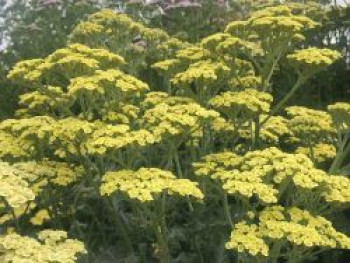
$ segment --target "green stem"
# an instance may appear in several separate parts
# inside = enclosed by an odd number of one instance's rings
[[[272,116],[282,108],[285,104],[295,93],[302,85],[306,80],[307,78],[300,76],[299,76],[297,81],[292,88],[282,100],[270,111],[269,116],[268,116],[261,122],[260,126],[261,126],[267,122]]]
[[[184,177],[182,171],[182,170],[179,158],[178,152],[176,149],[174,156],[176,168],[179,175],[179,178],[183,179],[182,178]],[[194,211],[194,209],[191,201],[189,196],[187,196],[187,200],[189,208],[189,211],[192,212]]]
[[[223,196],[223,200],[224,212],[226,217],[231,227],[232,229],[234,225],[231,217],[231,213],[228,201],[227,195],[225,192]]]
[[[345,137],[339,148],[339,151],[336,156],[329,170],[329,173],[332,174],[336,174],[339,169],[343,161],[350,152],[350,135],[349,135]]]
[[[164,191],[162,195],[161,206],[159,210],[154,221],[156,225],[154,225],[158,243],[160,251],[160,263],[170,263],[171,259],[168,244],[168,239],[167,232],[168,232],[166,224],[165,216],[166,208],[166,194]]]
[[[134,254],[134,249],[130,238],[122,219],[119,213],[119,210],[117,205],[114,200],[110,201],[109,199],[107,202],[108,207],[109,206],[113,213],[113,215],[112,217],[115,224],[120,232],[118,232],[118,234],[120,233],[125,243],[126,247],[129,252],[129,254]]]
[[[257,149],[259,147],[260,133],[260,119],[259,114],[254,120],[254,140],[253,149]]]
[[[310,156],[311,160],[315,163],[314,150],[312,145],[311,144],[310,140],[308,138],[307,140],[307,144],[310,152]]]

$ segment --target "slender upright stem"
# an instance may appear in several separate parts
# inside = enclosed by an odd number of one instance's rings
[[[225,192],[223,196],[223,200],[224,212],[226,217],[231,227],[232,229],[234,225],[231,217],[231,213],[230,208],[228,202],[227,194]]]
[[[166,224],[165,214],[166,210],[166,195],[167,194],[163,193],[160,205],[160,210],[159,208],[155,219],[154,220],[154,225],[158,243],[160,251],[160,263],[170,263],[171,261],[170,253],[168,245],[168,232]]]
[[[329,172],[331,174],[336,174],[341,165],[343,161],[350,152],[350,135],[349,135],[345,137],[339,147],[338,152],[330,167]]]
[[[280,102],[270,111],[269,116],[268,116],[260,123],[260,127],[264,124],[276,113],[277,113],[294,94],[301,86],[306,80],[307,78],[300,76],[299,76],[297,81],[292,88]]]
[[[113,200],[108,200],[107,203],[108,207],[109,206],[113,213],[113,215],[112,217],[115,224],[120,232],[117,233],[120,233],[130,254],[134,254],[134,249],[130,238],[125,225],[120,215],[118,210],[119,210],[117,205],[115,201]]]

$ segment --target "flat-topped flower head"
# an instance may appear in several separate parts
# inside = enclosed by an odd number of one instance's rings
[[[152,67],[162,74],[163,74],[168,77],[172,76],[174,74],[182,69],[182,62],[180,59],[174,58],[176,59],[168,59],[157,62],[152,65]]]
[[[342,102],[338,102],[336,103],[328,106],[328,111],[331,115],[334,123],[338,129],[344,132],[349,132],[350,130],[350,103]]]
[[[125,103],[132,103],[150,89],[147,84],[136,78],[117,69],[110,69],[103,71],[98,70],[89,76],[83,76],[71,79],[70,84],[67,88],[68,90],[67,94],[69,97],[72,103],[78,103],[83,111],[99,112],[103,109],[119,112]]]
[[[22,205],[34,200],[35,196],[33,192],[30,188],[28,184],[25,180],[21,178],[21,174],[26,173],[17,169],[9,164],[4,162],[0,162],[0,182],[1,180],[0,189],[0,197],[2,197],[10,207],[15,208],[19,207]]]
[[[338,51],[329,49],[323,48],[310,47],[310,48],[303,49],[295,51],[287,56],[288,59],[292,65],[300,75],[304,75],[313,74],[324,69],[335,62],[337,60],[341,58],[341,54]]]
[[[307,211],[295,207],[285,208],[278,206],[273,206],[265,209],[258,215],[259,221],[255,223],[248,223],[246,220],[236,224],[231,234],[230,241],[226,243],[226,248],[234,250],[241,253],[246,253],[254,256],[258,255],[267,257],[273,246],[276,242],[283,242],[283,244],[274,255],[280,255],[281,252],[291,246],[295,246],[302,247],[311,251],[316,247],[327,249],[335,248],[350,249],[350,238],[336,230],[328,220],[320,216],[315,216]]]
[[[158,142],[155,137],[152,133],[144,129],[135,130],[131,131],[128,126],[124,125],[104,125],[98,129],[93,132],[85,144],[87,149],[87,153],[98,156],[102,156],[114,153],[124,148],[137,147],[143,147],[152,145]]]
[[[219,113],[215,111],[207,109],[194,102],[189,103],[185,98],[185,103],[181,103],[179,99],[177,104],[172,105],[169,101],[171,102],[172,97],[168,97],[163,103],[158,104],[154,107],[146,110],[140,121],[144,128],[156,136],[164,139],[164,137],[183,136],[188,136],[192,134],[197,130],[203,126],[210,123],[213,120],[219,117]]]
[[[244,89],[246,90],[235,92],[229,91],[218,95],[212,98],[209,103],[212,106],[216,109],[224,113],[231,118],[235,118],[235,116],[242,116],[246,118],[249,118],[258,114],[264,113],[268,113],[270,109],[270,105],[273,99],[269,93],[263,92],[258,91],[254,89]]]
[[[304,144],[311,143],[313,144],[322,141],[328,141],[334,136],[335,132],[331,116],[329,113],[323,111],[311,109],[305,107],[299,106],[292,106],[286,108],[286,112],[289,117],[288,127],[293,135],[300,143]]]
[[[318,24],[306,16],[293,14],[290,8],[285,5],[281,5],[279,6],[266,8],[253,13],[247,21],[235,21],[227,25],[225,32],[229,33],[236,37],[239,37],[248,41],[256,40],[260,43],[261,47],[266,53],[269,52],[274,56],[291,43],[303,40],[303,32],[314,27]],[[260,52],[257,54],[264,54]]]
[[[50,85],[45,88],[45,92],[40,91],[36,90],[36,91],[25,93],[19,96],[19,105],[22,107],[16,111],[16,116],[21,117],[26,117],[38,115],[48,115],[50,116],[55,115],[55,112],[60,112],[63,114],[67,108],[71,107],[71,100],[68,95],[64,93],[62,88],[57,86],[52,86]]]
[[[20,235],[15,233],[4,235],[0,237],[0,248],[2,252],[0,255],[1,262],[17,262],[40,263],[72,263],[77,262],[79,255],[87,253],[82,242],[74,239],[67,239],[67,233],[63,231],[51,230],[46,230],[39,232],[38,239]]]
[[[262,81],[261,77],[253,75],[254,74],[249,74],[249,70],[246,75],[241,77],[241,76],[234,78],[229,82],[230,88],[233,91],[242,91],[246,89],[254,89],[258,90],[262,83]]]
[[[43,59],[33,59],[29,60],[24,60],[17,63],[8,74],[7,77],[12,80],[18,81],[21,80],[25,82],[31,82],[32,77],[33,74],[41,74],[36,69],[38,65],[42,64],[43,63]],[[30,72],[32,75],[29,75]]]
[[[164,103],[170,106],[183,105],[191,104],[196,102],[192,99],[187,97],[173,96],[172,96],[165,92],[159,92],[151,91],[153,92],[148,92],[145,96],[145,98],[141,104],[144,109],[149,109],[154,107],[157,105]]]
[[[231,233],[230,240],[225,244],[225,248],[229,250],[234,250],[240,253],[245,253],[249,254],[253,256],[260,256],[267,257],[269,254],[269,248],[268,243],[264,241],[257,225],[251,224],[251,225],[244,221],[243,221],[236,224],[232,232]]]
[[[210,35],[201,40],[201,46],[211,51],[215,51],[217,47],[221,42],[226,40],[227,39],[232,37],[231,34],[225,33],[216,33],[211,35]]]
[[[193,46],[183,49],[179,50],[176,54],[176,58],[190,61],[194,62],[195,61],[208,59],[210,55],[210,52],[204,48],[197,46]]]
[[[310,194],[319,196],[324,201],[332,204],[331,199],[326,198],[332,194],[338,192],[338,203],[344,206],[348,205],[348,196],[344,191],[350,189],[348,185],[349,179],[339,176],[331,176],[322,170],[315,168],[312,161],[303,154],[293,154],[285,153],[275,147],[271,147],[266,149],[251,151],[242,156],[227,152],[213,154],[203,157],[202,160],[193,164],[195,174],[203,178],[209,178],[220,183],[223,190],[227,193],[240,198],[245,198],[249,199],[254,196],[264,203],[275,203],[279,201],[283,202],[280,191],[286,191],[285,187],[292,189],[296,195],[303,195],[306,197],[309,190]],[[343,191],[339,191],[334,189],[332,181],[343,180]],[[318,201],[312,204],[315,209],[323,205]],[[299,202],[297,198],[293,202],[297,204]]]
[[[44,59],[24,61],[17,63],[8,74],[8,78],[16,81],[29,82],[36,85],[43,85],[40,83],[43,83],[60,86],[65,85],[69,79],[79,76],[92,74],[95,70],[119,67],[125,64],[124,58],[118,55],[104,49],[95,49],[79,44],[71,44],[64,48],[58,49]]]
[[[137,200],[141,202],[146,202],[153,201],[156,197],[156,196],[161,194],[165,191],[169,195],[174,195],[182,197],[186,197],[188,196],[198,200],[203,199],[203,194],[197,186],[198,184],[187,179],[178,179],[169,171],[163,170],[156,168],[141,168],[137,171],[129,170],[124,170],[113,172],[107,172],[102,178],[102,183],[100,190],[101,195],[105,196],[105,195],[109,196],[116,192],[120,192],[125,194],[131,199]]]
[[[313,159],[313,161],[319,164],[320,164],[331,161],[336,155],[336,148],[335,146],[331,144],[322,143],[318,143],[312,146],[312,150],[311,152],[310,147],[302,146],[301,146],[296,149],[296,153],[306,154],[309,158]]]
[[[125,13],[116,12],[110,9],[106,9],[97,12],[89,16],[86,21],[83,21],[77,25],[70,35],[70,43],[78,42],[95,48],[99,48],[103,47],[122,55],[130,63],[127,67],[134,70],[144,66],[146,57],[154,61],[154,56],[162,56],[165,52],[161,52],[162,54],[157,54],[158,45],[161,45],[169,40],[174,40],[163,30],[154,28],[150,28],[143,24],[135,21]]]
[[[42,190],[42,188],[49,184],[60,186],[66,186],[75,182],[79,180],[83,176],[84,170],[81,166],[75,166],[65,162],[61,162],[45,160],[40,161],[17,162],[12,166],[22,172],[20,175],[21,178],[28,182],[31,188],[36,194]]]
[[[208,60],[201,61],[190,64],[188,68],[184,71],[176,74],[171,80],[173,84],[178,86],[183,85],[188,86],[194,82],[209,84],[211,84],[216,81],[228,74],[231,69],[223,63],[219,62],[215,62]]]

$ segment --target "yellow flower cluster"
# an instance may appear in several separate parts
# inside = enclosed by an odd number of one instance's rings
[[[50,127],[54,123],[54,119],[48,116],[34,116],[36,117],[17,119],[7,119],[0,123],[0,130],[6,132],[19,139],[24,140],[32,140],[38,137],[41,139],[45,138],[47,131],[46,129]]]
[[[99,69],[105,69],[111,67],[117,67],[122,65],[125,63],[124,59],[120,56],[103,49],[92,49],[86,46],[79,44],[71,44],[64,48],[57,50],[42,60],[28,61],[24,61],[17,63],[9,73],[8,78],[12,80],[39,83],[43,80],[47,83],[55,85],[60,83],[58,76],[60,74],[68,79],[77,76],[90,74]]]
[[[29,141],[30,150],[43,147],[47,150],[51,149],[58,157],[63,158],[70,156],[103,155],[110,151],[115,151],[127,146],[137,146],[141,147],[159,142],[162,138],[159,133],[155,135],[152,130],[139,129],[131,131],[128,125],[112,125],[99,121],[92,122],[70,117],[59,120],[55,120],[49,117],[33,117],[31,118],[16,120],[6,120],[0,124],[0,131],[5,130],[4,134],[7,136],[3,139],[14,137],[20,141],[25,140]],[[4,156],[16,156],[18,150],[18,154],[22,154],[20,148],[13,148],[21,146],[15,145],[3,152]],[[193,116],[200,107],[195,107],[192,112]],[[8,140],[4,140],[4,142],[1,146],[8,144]],[[212,114],[216,112],[211,111],[207,111]],[[179,127],[179,132],[182,132],[181,127]],[[27,154],[24,150],[23,154]],[[62,178],[56,180],[64,180]],[[0,136],[0,143],[2,142]]]
[[[311,152],[309,147],[299,147],[296,149],[296,153],[299,153],[307,155],[308,157],[313,159],[315,162],[319,163],[323,163],[333,159],[336,155],[336,147],[331,144],[319,143],[312,146],[312,152]]]
[[[111,152],[116,151],[122,148],[136,146],[141,147],[154,144],[158,141],[153,134],[146,130],[142,129],[133,131],[129,131],[129,127],[124,125],[114,125],[116,126],[109,125],[105,125],[104,127],[95,131],[87,141],[86,143],[87,153],[94,155],[104,155]]]
[[[204,108],[198,104],[193,102],[189,102],[185,98],[184,103],[180,103],[181,99],[177,99],[170,96],[164,103],[157,104],[156,106],[145,111],[145,113],[141,119],[141,123],[145,129],[150,131],[157,138],[163,138],[163,136],[183,135],[182,136],[190,135],[204,125],[219,117],[219,113]],[[178,101],[178,104],[171,105],[171,100]]]
[[[112,124],[129,124],[137,120],[140,112],[140,108],[137,106],[131,104],[125,103],[120,102],[118,106],[118,107],[111,106],[112,109],[101,109],[102,120],[107,123]],[[120,111],[114,111],[118,109]]]
[[[260,42],[261,45],[264,50],[272,50],[273,54],[279,52],[279,47],[285,46],[285,45],[294,40],[298,40],[303,37],[302,32],[318,25],[306,16],[296,15],[293,14],[291,9],[284,5],[281,5],[276,7],[270,7],[253,13],[247,21],[235,21],[229,24],[226,28],[226,32],[236,36],[251,40],[257,38]]]
[[[231,56],[236,57],[240,54],[243,53],[249,53],[255,55],[260,54],[264,53],[263,52],[259,46],[259,45],[253,42],[246,41],[236,37],[230,36],[232,37],[227,38],[221,42],[220,42],[216,48],[216,51],[221,54],[226,55],[230,54]]]
[[[71,83],[68,87],[68,94],[72,96],[81,97],[77,94],[84,93],[86,97],[95,96],[100,97],[98,96],[104,95],[108,98],[114,99],[123,100],[123,97],[132,96],[138,96],[142,93],[149,90],[148,85],[145,83],[130,75],[128,75],[119,70],[115,69],[108,69],[110,70],[102,71],[98,70],[90,76],[78,77],[71,80]]]
[[[268,120],[260,129],[259,136],[260,140],[267,144],[271,144],[275,145],[280,143],[284,138],[288,138],[291,134],[290,129],[288,125],[288,120],[281,116],[271,116]],[[239,129],[239,133],[241,137],[249,140],[255,131],[255,127],[248,124],[243,126]],[[268,116],[263,114],[259,116],[261,122]]]
[[[43,187],[50,183],[60,186],[66,186],[77,181],[83,174],[84,171],[82,167],[78,166],[70,165],[69,163],[44,160],[39,162],[32,161],[28,162],[18,162],[12,166],[22,172],[20,177],[29,183],[31,188],[36,194],[41,191]]]
[[[49,144],[54,148],[55,154],[61,158],[67,157],[67,155],[86,155],[86,149],[84,143],[87,139],[97,127],[94,123],[70,117],[60,120],[54,122],[48,127],[42,127],[48,130],[49,136]]]
[[[188,68],[184,71],[176,74],[171,80],[172,83],[176,85],[189,85],[194,82],[201,82],[209,84],[225,76],[228,72],[229,74],[230,68],[223,63],[219,62],[214,62],[210,60],[203,60],[190,64]]]
[[[254,89],[247,89],[243,91],[233,92],[229,91],[218,95],[212,98],[209,103],[216,109],[224,113],[232,119],[238,116],[247,117],[249,118],[256,115],[260,113],[268,113],[270,109],[270,105],[273,99],[269,93],[263,92],[258,91]]]
[[[25,80],[29,81],[30,79],[30,75],[28,75],[28,74],[36,69],[39,64],[40,66],[43,62],[43,60],[41,59],[33,59],[29,60],[24,60],[17,63],[16,64],[12,69],[7,76],[9,79],[16,80]]]
[[[32,154],[34,153],[34,148],[32,143],[28,140],[19,138],[10,134],[10,133],[0,130],[0,159],[5,159],[9,157],[17,159],[18,158],[28,157]]]
[[[0,224],[1,224],[8,230],[10,230],[12,228],[8,226],[5,226],[5,224],[18,219],[22,216],[26,214],[30,214],[36,207],[36,206],[35,202],[29,202],[31,203],[26,203],[21,205],[17,207],[12,208],[13,212],[13,214],[5,210],[4,212],[5,212],[0,218]],[[1,206],[0,204],[0,209],[5,209],[5,206]]]
[[[289,128],[291,132],[297,141],[305,144],[319,142],[323,140],[328,140],[334,135],[335,131],[332,120],[331,116],[327,112],[311,109],[305,107],[299,106],[292,106],[286,108],[286,112],[290,119],[288,123]]]
[[[222,184],[222,188],[229,194],[237,194],[243,197],[249,198],[254,195],[260,200],[266,203],[273,203],[277,202],[278,193],[286,182],[290,180],[299,189],[309,190],[314,189],[314,193],[323,197],[328,202],[349,204],[349,195],[345,192],[350,190],[350,180],[344,177],[338,176],[331,176],[321,170],[315,168],[311,160],[302,154],[291,154],[285,153],[274,147],[262,150],[251,151],[242,156],[237,156],[236,154],[227,152],[210,155],[203,157],[202,161],[194,163],[195,175],[203,177],[209,177],[214,180],[218,180]],[[342,184],[334,185],[334,182],[341,180]],[[316,206],[320,204],[313,204]],[[335,197],[337,192],[338,196]]]
[[[100,190],[101,195],[110,195],[116,192],[121,192],[127,195],[131,199],[135,199],[142,202],[154,201],[155,195],[160,194],[165,191],[170,195],[189,196],[199,200],[203,199],[203,194],[197,186],[197,183],[186,179],[177,179],[171,172],[155,168],[141,168],[137,171],[129,170],[123,170],[115,172],[107,172],[102,178],[102,183]]]
[[[152,68],[156,69],[158,71],[162,74],[169,77],[175,73],[179,70],[181,70],[182,63],[180,59],[174,58],[176,59],[168,59],[157,62],[152,65]]]
[[[287,56],[287,57],[290,62],[296,69],[299,73],[303,75],[307,75],[321,70],[335,62],[337,60],[341,58],[341,54],[337,51],[326,48],[322,49],[314,47],[303,49],[295,51],[291,54]]]
[[[170,38],[163,30],[150,28],[138,22],[133,21],[128,15],[121,13],[114,12],[113,10],[107,9],[106,10],[102,10],[89,16],[87,20],[82,22],[75,27],[70,37],[70,42],[75,42],[84,43],[93,47],[103,47],[107,46],[111,50],[126,57],[128,61],[137,59],[138,54],[141,52],[149,52],[149,48],[151,49],[164,41],[166,41]],[[141,39],[148,48],[146,49],[139,45],[133,43],[134,38],[141,37]]]
[[[295,207],[285,208],[278,206],[274,206],[264,209],[258,216],[259,222],[256,224],[252,224],[245,221],[236,224],[232,232],[230,241],[226,244],[226,248],[254,255],[260,254],[264,256],[269,256],[269,243],[287,241],[287,244],[280,248],[282,250],[287,246],[294,245],[312,249],[319,247],[328,249],[333,248],[350,249],[350,238],[336,230],[328,220],[320,216],[314,216],[309,212]],[[274,251],[278,253],[281,251]]]
[[[35,196],[33,192],[29,187],[28,183],[20,176],[25,173],[17,169],[9,164],[4,162],[0,162],[0,182],[1,180],[0,189],[0,195],[6,202],[9,205],[13,208],[17,208],[35,199]]]
[[[350,201],[350,182],[349,178],[348,178],[344,176],[332,176],[334,175],[328,177],[327,180],[327,187],[325,192],[323,195],[326,201],[335,205],[342,206],[347,206],[348,208]]]
[[[208,37],[203,38],[200,43],[204,48],[209,50],[212,52],[218,51],[217,50],[217,48],[220,43],[232,37],[230,34],[224,33],[219,32],[208,36]]]
[[[143,108],[148,109],[154,108],[157,105],[165,103],[166,104],[170,106],[175,106],[179,104],[183,105],[196,103],[193,99],[186,97],[174,96],[170,96],[168,93],[164,92],[157,92],[153,91],[146,94],[145,98],[142,103],[141,102]]]
[[[22,262],[31,263],[73,263],[77,261],[79,254],[85,254],[86,252],[83,242],[73,239],[67,239],[67,233],[63,231],[51,230],[46,230],[39,232],[37,241],[37,239],[24,236],[14,233],[0,236],[0,261],[5,263],[18,263]]]
[[[33,225],[35,225],[40,226],[38,225],[43,225],[44,222],[50,219],[50,216],[47,210],[45,209],[40,209],[32,218],[31,216],[30,223]]]
[[[328,110],[331,115],[334,122],[338,129],[349,132],[350,130],[350,103],[343,102],[339,102],[328,106]]]
[[[72,101],[77,101],[83,109],[89,107],[98,111],[105,107],[115,111],[120,111],[121,104],[127,101],[134,100],[142,94],[149,90],[149,88],[147,84],[130,75],[124,73],[116,68],[103,71],[98,70],[89,76],[82,76],[71,79],[70,85],[67,87],[68,91],[67,95],[71,98]]]
[[[48,85],[45,89],[45,94],[39,91],[35,91],[26,93],[19,96],[19,105],[25,107],[16,111],[16,115],[22,117],[36,115],[45,115],[43,114],[51,115],[54,110],[63,111],[70,106],[71,100],[68,95],[64,93],[62,87],[52,86]]]
[[[163,60],[169,58],[175,57],[176,53],[180,50],[189,47],[193,46],[192,44],[185,42],[173,37],[168,37],[170,38],[156,45],[156,53],[154,54],[155,58],[159,60],[161,59]]]
[[[209,50],[206,49],[198,46],[192,46],[179,50],[176,54],[176,58],[180,60],[184,60],[188,62],[193,62],[197,61],[204,60],[208,59],[210,56],[210,54]]]
[[[258,77],[254,75],[248,75],[242,77],[234,78],[230,81],[229,86],[230,84],[230,89],[234,91],[241,91],[247,89],[256,89],[258,90],[261,85],[262,81],[261,82],[261,77]]]
[[[225,248],[229,250],[234,250],[240,253],[246,253],[250,254],[254,256],[263,256],[267,257],[269,254],[269,247],[261,236],[262,236],[257,225],[253,224],[249,225],[244,221],[236,224],[231,234],[230,240],[225,244]]]
[[[195,174],[199,176],[210,176],[212,179],[221,181],[223,190],[227,193],[249,198],[255,195],[264,203],[273,203],[277,202],[277,197],[278,191],[274,187],[271,180],[269,178],[273,168],[266,167],[265,170],[258,166],[263,164],[262,160],[256,160],[256,164],[249,158],[238,156],[233,153],[227,152],[214,154],[204,157],[202,162],[193,163],[195,170]]]

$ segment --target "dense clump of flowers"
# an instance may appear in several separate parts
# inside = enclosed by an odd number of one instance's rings
[[[135,21],[126,14],[121,13],[106,9],[89,16],[86,21],[81,22],[72,32],[70,38],[70,43],[78,42],[96,48],[106,48],[125,57],[132,67],[126,66],[134,71],[145,66],[145,60],[157,56],[156,49],[157,45],[165,45],[170,42],[174,42],[174,41],[164,30],[148,27],[141,23]],[[178,42],[175,40],[175,45]]]
[[[126,194],[129,198],[138,200],[142,202],[153,201],[155,195],[160,194],[164,191],[170,195],[189,196],[199,200],[203,199],[203,194],[197,186],[198,184],[187,179],[177,179],[171,172],[155,168],[141,168],[137,171],[127,170],[123,170],[115,172],[107,172],[102,179],[102,184],[100,189],[101,195],[110,195],[115,192],[121,192]]]
[[[312,47],[305,49],[299,50],[287,56],[287,57],[291,63],[296,69],[299,74],[302,75],[312,74],[321,70],[335,62],[337,60],[341,58],[341,54],[337,51],[328,49],[321,49]]]
[[[313,146],[311,150],[310,147],[305,147],[301,146],[296,149],[296,153],[301,153],[306,155],[310,158],[312,158],[315,162],[319,163],[323,163],[332,160],[336,155],[336,148],[333,144],[318,143]]]
[[[269,256],[277,263],[295,255],[293,248],[305,249],[300,258],[331,248],[350,248],[349,238],[335,230],[323,216],[348,208],[350,204],[350,182],[341,166],[346,155],[349,108],[347,102],[330,105],[327,112],[296,106],[286,107],[286,114],[279,116],[288,100],[307,79],[339,58],[339,53],[330,50],[311,48],[294,51],[296,43],[304,39],[304,32],[318,25],[311,19],[285,6],[277,6],[253,13],[246,21],[236,21],[229,24],[224,32],[213,34],[196,43],[188,43],[134,21],[125,14],[106,9],[90,16],[76,27],[71,36],[71,43],[43,58],[18,62],[8,74],[9,79],[24,86],[18,100],[21,107],[14,117],[0,122],[0,169],[1,223],[6,234],[0,237],[0,262],[76,262],[76,255],[86,252],[81,242],[68,239],[65,231],[40,231],[38,240],[10,232],[12,227],[23,235],[22,226],[30,225],[39,231],[44,227],[61,226],[84,237],[88,247],[100,248],[112,240],[125,251],[124,260],[147,260],[152,255],[151,261],[170,262],[177,252],[169,249],[186,243],[192,261],[193,250],[202,251],[200,238],[211,235],[204,249],[223,251],[223,237],[233,232],[225,247],[239,252],[238,258],[248,262]],[[283,63],[291,64],[297,73],[296,82],[280,101],[274,101],[272,94],[274,73]],[[136,247],[148,258],[140,259]],[[329,172],[321,169],[331,164]],[[208,255],[218,253],[209,250]],[[178,241],[179,236],[187,237]]]
[[[25,180],[21,178],[21,174],[25,173],[8,164],[4,162],[0,162],[0,178],[1,182],[0,189],[0,195],[6,203],[13,208],[16,208],[33,200],[34,200],[35,196],[33,192],[30,188],[28,184]]]
[[[261,127],[259,136],[261,141],[269,145],[277,145],[287,140],[292,136],[291,131],[288,124],[289,124],[287,119],[281,116],[272,116],[267,120],[265,124]],[[242,126],[239,130],[239,135],[243,138],[249,140],[255,132],[256,128],[255,126],[252,127],[249,123],[245,123],[247,124]],[[267,118],[268,115],[262,114],[259,116],[259,120],[262,121]]]
[[[183,104],[179,101],[174,105],[169,104],[172,98],[168,98],[163,103],[159,103],[154,107],[146,111],[144,115],[142,116],[141,121],[144,127],[157,137],[165,137],[183,135],[190,135],[206,124],[219,117],[219,113],[215,111],[206,109],[195,102],[188,103],[187,101]],[[172,99],[176,101],[176,97]]]
[[[246,118],[250,118],[258,114],[264,113],[268,113],[270,109],[270,105],[273,99],[271,95],[265,92],[260,92],[256,90],[252,89],[245,89],[247,90],[236,92],[225,92],[212,98],[209,103],[216,109],[224,113],[229,117],[233,119],[238,116],[242,116]]]
[[[24,236],[14,233],[0,236],[0,258],[1,262],[15,263],[16,262],[41,263],[52,263],[56,262],[63,263],[73,263],[77,261],[78,255],[86,253],[83,243],[77,240],[67,238],[67,233],[63,231],[51,230],[44,230],[39,233],[37,239]]]
[[[350,239],[343,234],[338,232],[327,219],[320,216],[315,216],[308,212],[295,207],[285,208],[278,206],[273,206],[265,209],[257,215],[257,220],[243,221],[235,225],[230,241],[226,244],[226,248],[235,250],[242,253],[246,253],[254,256],[258,255],[268,257],[270,252],[270,248],[276,242],[281,244],[279,251],[274,251],[273,257],[281,257],[283,247],[290,246],[304,247],[312,251],[315,246],[323,248],[337,248],[350,249]],[[298,256],[303,259],[303,254]]]
[[[254,196],[264,203],[271,203],[284,202],[283,193],[288,189],[294,189],[294,195],[305,196],[299,200],[293,197],[290,201],[297,205],[304,205],[308,194],[307,190],[311,190],[325,201],[332,203],[342,202],[348,204],[348,195],[344,192],[348,187],[349,179],[341,176],[331,176],[319,169],[315,168],[311,160],[302,154],[291,154],[283,152],[273,147],[262,150],[251,151],[242,156],[228,152],[212,154],[204,157],[201,162],[197,162],[193,164],[196,175],[204,178],[208,177],[220,183],[225,192],[232,195],[236,195],[240,198],[245,198],[249,199]],[[333,185],[335,180],[344,180],[342,191],[338,190],[339,198],[334,198],[334,189]],[[313,208],[321,207],[318,198]]]
[[[35,63],[36,68],[30,67],[26,68],[26,64],[20,62],[9,72],[8,77],[16,82],[26,83],[37,90],[24,94],[20,96],[20,103],[24,108],[17,111],[18,115],[38,115],[45,114],[53,116],[72,116],[78,106],[81,110],[85,118],[91,119],[102,114],[105,115],[112,113],[124,115],[124,109],[125,105],[133,105],[139,97],[149,90],[148,85],[118,68],[122,68],[125,63],[124,58],[104,49],[96,49],[90,48],[81,44],[72,44],[64,48],[57,50],[39,62]]]
[[[286,112],[290,119],[288,123],[289,128],[294,137],[300,141],[311,142],[312,144],[316,142],[323,141],[329,141],[335,133],[335,129],[333,125],[333,121],[331,116],[326,112],[307,108],[299,106],[292,106],[286,108]]]

